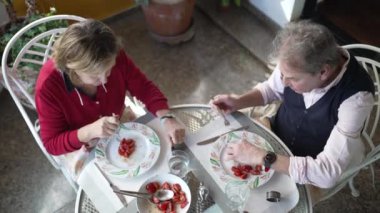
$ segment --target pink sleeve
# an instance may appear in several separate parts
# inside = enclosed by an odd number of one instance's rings
[[[264,100],[264,104],[269,104],[276,100],[283,100],[283,98],[284,86],[281,79],[281,73],[279,69],[279,66],[276,66],[271,75],[267,80],[255,86],[255,88],[259,90]]]

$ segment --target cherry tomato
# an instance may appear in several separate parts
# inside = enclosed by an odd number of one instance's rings
[[[156,192],[157,190],[156,185],[155,187],[154,183],[149,183],[146,185],[146,189],[148,193],[152,194]]]

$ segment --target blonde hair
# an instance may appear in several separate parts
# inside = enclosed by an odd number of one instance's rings
[[[108,71],[104,69],[113,63],[120,48],[120,45],[111,29],[101,22],[96,20],[88,19],[88,20],[70,25],[66,31],[56,41],[53,48],[53,59],[56,63],[56,67],[67,74],[73,82],[75,82],[76,72],[91,73],[97,74]]]

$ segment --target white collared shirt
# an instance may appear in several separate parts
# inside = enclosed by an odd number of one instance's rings
[[[359,92],[344,100],[338,110],[338,120],[332,131],[323,151],[314,159],[311,157],[290,157],[289,175],[296,182],[302,184],[311,184],[323,188],[328,188],[334,186],[343,172],[348,168],[359,164],[363,159],[365,150],[362,142],[360,136],[363,125],[372,108],[374,101],[373,95],[369,92]],[[261,93],[266,104],[270,103],[275,100],[283,100],[284,85],[281,79],[281,73],[278,65],[268,80],[256,86]],[[306,108],[310,107],[314,104],[328,92],[330,88],[339,83],[345,73],[350,57],[349,53],[343,49],[344,54],[348,58],[343,67],[340,73],[330,84],[323,88],[319,88],[302,94]]]

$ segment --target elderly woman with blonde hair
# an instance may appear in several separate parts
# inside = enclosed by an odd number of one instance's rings
[[[101,22],[93,20],[87,20],[69,26],[67,30],[59,37],[54,46],[53,57],[43,65],[37,81],[35,100],[41,128],[40,134],[45,147],[50,154],[59,155],[72,152],[81,148],[83,145],[89,147],[94,139],[108,137],[113,134],[119,125],[119,117],[123,112],[125,108],[124,102],[127,92],[143,102],[151,113],[162,118],[163,124],[172,143],[179,143],[183,141],[185,132],[184,128],[174,117],[169,114],[167,99],[153,82],[148,79],[124,52],[111,29]]]

